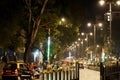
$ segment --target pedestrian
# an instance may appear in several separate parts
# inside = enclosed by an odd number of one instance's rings
[[[34,66],[33,62],[32,62],[29,67],[30,70],[34,71]]]

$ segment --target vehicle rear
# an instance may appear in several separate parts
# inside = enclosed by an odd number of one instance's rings
[[[25,63],[23,64],[19,64],[19,75],[21,79],[21,80],[25,79],[29,79],[29,80],[33,79],[34,75],[33,71],[31,71]]]
[[[26,66],[28,65],[23,62],[9,62],[11,63],[7,63],[4,67],[3,69],[2,80],[22,80],[27,79],[32,80],[34,75],[33,76],[33,71],[29,70],[28,66]]]
[[[3,69],[2,78],[2,80],[18,80],[18,75],[17,64],[13,63],[7,63]]]

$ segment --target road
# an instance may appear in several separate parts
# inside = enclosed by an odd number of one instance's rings
[[[100,72],[98,71],[96,71],[88,69],[81,69],[80,72],[80,80],[100,80]]]

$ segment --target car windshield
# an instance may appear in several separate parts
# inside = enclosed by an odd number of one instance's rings
[[[13,63],[10,63],[6,64],[4,68],[7,69],[16,69],[17,68],[17,64]]]

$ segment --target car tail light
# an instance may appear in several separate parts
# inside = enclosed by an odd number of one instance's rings
[[[18,75],[18,71],[19,70],[15,69],[15,74]]]
[[[2,74],[4,74],[4,71],[2,71]]]
[[[11,74],[11,70],[4,70],[3,69],[2,74]]]

